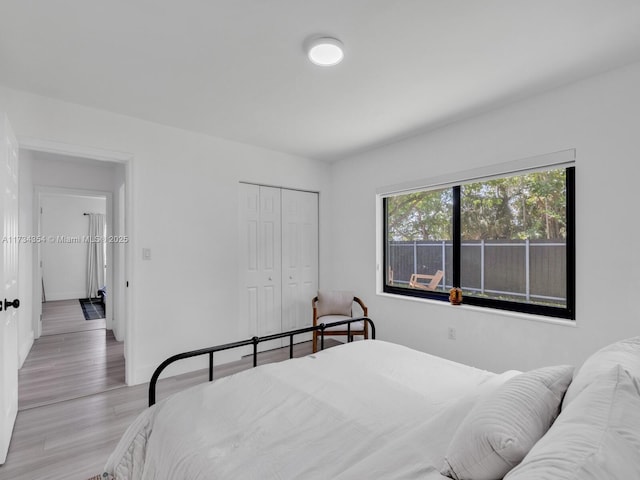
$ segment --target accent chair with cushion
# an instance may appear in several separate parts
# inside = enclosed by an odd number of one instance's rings
[[[352,292],[344,291],[331,291],[319,290],[317,296],[313,298],[312,302],[313,312],[313,326],[354,318],[353,305],[355,302],[363,313],[356,317],[368,316],[368,311],[367,307],[361,299],[355,296]],[[349,332],[346,324],[328,328],[324,332],[324,336],[345,336],[349,335],[349,342],[357,335],[368,339],[368,323],[364,321],[350,323]],[[318,338],[321,334],[319,331],[313,331],[313,352],[317,352],[317,342]]]

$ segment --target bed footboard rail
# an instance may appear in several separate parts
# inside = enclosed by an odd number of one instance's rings
[[[209,381],[213,381],[213,357],[215,352],[223,351],[253,345],[253,367],[257,367],[258,347],[259,343],[284,338],[289,337],[289,359],[293,358],[293,340],[295,336],[315,331],[320,331],[320,349],[324,350],[324,333],[326,329],[347,324],[347,338],[349,343],[352,339],[350,332],[352,323],[357,322],[364,321],[368,323],[370,329],[371,339],[376,339],[375,326],[372,320],[367,317],[360,317],[308,327],[304,328],[270,335],[262,337],[255,336],[250,339],[215,346],[181,353],[169,357],[158,366],[152,375],[149,386],[149,406],[155,405],[156,399],[156,385],[162,371],[168,366],[173,363],[183,359],[204,355],[209,355]]]

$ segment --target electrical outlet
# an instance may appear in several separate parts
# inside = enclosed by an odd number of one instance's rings
[[[453,327],[449,327],[448,330],[448,338],[451,340],[456,340],[456,329]]]

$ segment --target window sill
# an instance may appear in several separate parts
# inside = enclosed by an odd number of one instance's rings
[[[558,318],[511,311],[463,304],[459,305],[453,305],[448,302],[443,301],[410,296],[400,295],[378,291],[377,295],[383,297],[399,300],[411,301],[446,308],[453,308],[465,311],[480,313],[486,315],[494,315],[530,321],[546,323],[560,326],[577,328],[577,320],[569,320]]]

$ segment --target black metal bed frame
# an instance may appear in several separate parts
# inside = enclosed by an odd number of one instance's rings
[[[372,320],[367,317],[361,317],[323,324],[261,337],[254,336],[250,339],[225,344],[181,353],[169,357],[158,366],[151,377],[148,396],[149,400],[149,406],[155,405],[156,399],[156,385],[160,375],[167,366],[179,360],[209,354],[209,381],[213,381],[213,354],[216,352],[253,345],[253,367],[257,367],[258,344],[262,342],[289,337],[289,359],[293,358],[293,340],[294,336],[315,331],[320,331],[320,350],[324,350],[324,333],[327,328],[347,324],[347,336],[348,342],[352,342],[351,327],[351,323],[362,321],[366,321],[370,327],[370,338],[375,340],[375,326]]]

